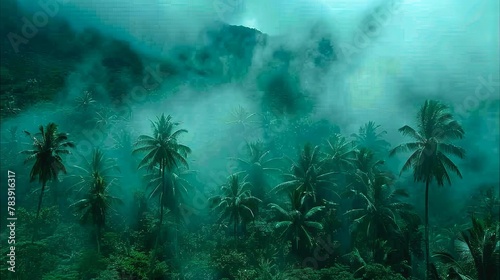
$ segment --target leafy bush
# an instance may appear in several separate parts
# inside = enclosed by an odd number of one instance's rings
[[[164,276],[168,272],[168,268],[166,262],[160,262],[156,261],[151,265],[151,258],[146,253],[134,250],[131,250],[129,255],[121,255],[117,256],[113,255],[109,259],[110,264],[107,269],[107,274],[112,274],[112,271],[116,271],[121,279],[156,279]]]
[[[87,250],[82,253],[79,259],[77,266],[78,266],[78,271],[80,275],[79,279],[89,279],[97,277],[106,267],[108,263],[108,261],[97,254],[97,252],[93,250]]]
[[[403,276],[398,273],[396,273],[390,269],[390,268],[380,264],[371,264],[365,266],[364,271],[363,278],[360,279],[369,280],[402,280],[406,279]]]
[[[244,253],[236,250],[226,249],[224,250],[220,250],[215,254],[215,258],[211,259],[214,263],[215,268],[220,272],[219,277],[227,277],[231,278],[245,272],[243,271],[249,268],[249,260],[248,256]]]
[[[58,268],[43,276],[42,280],[70,280],[77,279],[79,278],[79,274],[75,266],[59,266]],[[117,278],[112,278],[115,279]]]
[[[355,280],[354,276],[350,273],[346,267],[337,265],[338,266],[317,270],[310,268],[298,269],[294,269],[285,273],[285,279],[292,280],[306,280],[310,279],[327,280]]]
[[[20,242],[16,241],[15,252],[15,273],[18,278],[15,279],[27,280],[34,279],[41,279],[43,274],[53,270],[55,266],[54,259],[49,257],[49,255],[45,253],[48,248],[47,244],[40,242]],[[6,264],[2,266],[2,279],[9,279],[8,277],[4,277],[4,274],[11,272],[5,271],[9,265]],[[6,256],[9,252],[10,246],[3,246],[1,251],[3,256]]]

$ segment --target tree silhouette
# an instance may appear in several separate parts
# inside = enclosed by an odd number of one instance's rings
[[[335,186],[330,177],[337,172],[331,172],[324,168],[324,160],[320,159],[319,154],[319,146],[313,147],[307,143],[301,153],[297,163],[293,162],[290,173],[284,175],[286,181],[276,186],[272,191],[273,192],[291,191],[296,190],[303,193],[312,199],[315,204],[317,200],[317,193],[320,188],[330,187]],[[334,191],[331,188],[327,190],[330,190]]]
[[[235,174],[244,174],[243,180],[249,182],[252,187],[253,195],[262,199],[265,197],[269,180],[273,178],[273,175],[281,174],[282,170],[276,167],[282,160],[282,158],[269,158],[270,150],[265,150],[262,142],[254,142],[252,143],[247,143],[248,155],[246,158],[230,158],[239,164],[243,170]]]
[[[33,149],[20,152],[28,155],[24,163],[34,161],[30,174],[30,182],[33,182],[37,177],[42,186],[38,202],[36,219],[38,219],[42,203],[43,196],[47,182],[57,180],[60,172],[67,173],[66,168],[61,157],[62,154],[68,154],[71,152],[66,148],[72,148],[76,146],[68,140],[68,135],[65,133],[59,133],[57,125],[54,123],[49,123],[44,129],[43,125],[39,127],[39,133],[32,135],[30,132],[24,131],[28,137],[32,138],[33,142],[32,145]],[[36,228],[33,237],[33,242],[36,232]]]
[[[289,210],[286,210],[280,206],[274,203],[269,204],[270,208],[276,211],[279,216],[279,220],[274,227],[277,229],[282,229],[280,237],[285,238],[292,241],[292,248],[297,252],[299,252],[303,246],[313,247],[315,241],[312,235],[312,230],[315,229],[321,230],[324,226],[319,222],[312,220],[314,216],[325,208],[325,206],[316,206],[306,210],[305,199],[305,194],[298,190],[294,190],[289,194],[290,202]]]
[[[332,167],[333,170],[339,172],[346,172],[353,168],[354,164],[356,151],[353,142],[346,140],[346,138],[339,134],[335,134],[326,141],[326,152],[324,152],[327,160]]]
[[[166,181],[166,172],[170,173],[176,168],[180,166],[189,167],[186,158],[191,151],[189,147],[179,143],[177,138],[182,134],[188,131],[184,129],[174,130],[178,123],[172,122],[172,118],[169,114],[166,118],[163,113],[154,123],[152,120],[152,127],[153,135],[140,135],[135,144],[136,148],[133,153],[145,152],[146,154],[139,164],[139,168],[145,167],[150,171],[155,171],[155,166],[161,180],[162,184],[159,197],[160,212],[159,217],[159,237],[161,230],[161,226],[163,222],[163,210],[166,203],[167,186]]]
[[[378,132],[377,130],[380,128],[380,125],[376,125],[374,121],[370,121],[359,128],[358,134],[354,133],[350,135],[356,139],[354,141],[358,147],[362,148],[366,148],[372,150],[375,154],[379,155],[387,151],[386,149],[391,145],[381,137],[388,133],[385,131]]]
[[[429,240],[428,207],[428,200],[429,184],[435,179],[439,186],[443,186],[445,180],[451,185],[449,170],[461,177],[462,179],[462,175],[455,163],[446,155],[450,154],[460,158],[464,158],[466,150],[445,141],[464,138],[464,130],[458,122],[454,120],[447,106],[437,101],[430,100],[426,100],[424,104],[420,109],[417,116],[417,130],[407,125],[403,126],[398,130],[405,136],[410,136],[415,141],[399,145],[390,151],[390,155],[392,156],[399,152],[411,151],[412,153],[403,166],[400,173],[413,168],[414,182],[425,182],[425,245],[427,277],[429,279],[430,269]]]
[[[233,223],[233,229],[235,238],[237,234],[237,228],[240,224],[244,224],[254,219],[255,219],[255,212],[261,200],[251,195],[250,191],[248,189],[250,184],[247,182],[240,182],[238,176],[233,174],[228,179],[227,183],[221,187],[222,194],[210,198],[209,201],[213,209],[220,212],[220,214],[217,222],[220,223],[227,219],[231,225]]]
[[[119,171],[118,167],[113,159],[105,157],[104,153],[99,149],[95,147],[90,161],[85,159],[86,167],[73,166],[81,171],[81,175],[73,175],[81,180],[72,186],[79,189],[76,191],[81,192],[85,187],[86,191],[85,197],[72,204],[71,207],[75,207],[76,211],[81,213],[80,220],[83,223],[91,222],[95,228],[95,234],[98,253],[100,253],[100,242],[102,231],[105,225],[106,217],[107,213],[110,208],[112,203],[117,202],[121,203],[121,200],[109,194],[109,188],[114,185],[116,178],[109,172],[113,170]]]

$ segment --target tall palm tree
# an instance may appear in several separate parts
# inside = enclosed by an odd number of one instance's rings
[[[240,165],[243,170],[235,174],[244,174],[243,180],[249,182],[253,188],[253,195],[259,198],[264,198],[266,192],[266,188],[268,185],[269,179],[273,179],[273,175],[281,174],[283,172],[277,166],[282,160],[282,158],[269,158],[270,150],[265,150],[263,142],[250,142],[252,143],[247,143],[248,155],[246,159],[240,158],[229,158],[235,161]]]
[[[286,238],[292,241],[292,248],[297,252],[304,246],[312,247],[315,241],[312,235],[313,228],[319,230],[323,229],[323,225],[313,219],[315,215],[323,210],[326,206],[317,206],[307,209],[305,202],[305,193],[299,190],[294,190],[289,194],[290,202],[290,206],[289,211],[274,203],[269,204],[270,208],[276,211],[280,217],[278,222],[275,224],[276,229],[282,229],[281,238]]]
[[[251,195],[251,193],[248,189],[250,184],[247,182],[240,182],[240,181],[237,175],[233,174],[228,179],[227,183],[221,187],[222,194],[209,198],[209,202],[212,206],[214,210],[219,211],[220,214],[217,222],[220,223],[227,219],[233,224],[233,231],[236,238],[237,235],[237,229],[240,224],[243,225],[250,221],[255,219],[255,212],[259,203],[263,201]]]
[[[462,174],[453,161],[449,158],[447,154],[455,156],[462,159],[465,155],[465,149],[446,142],[450,140],[461,139],[464,135],[464,131],[461,125],[454,119],[447,106],[438,101],[430,100],[426,100],[424,104],[420,109],[417,115],[417,130],[407,125],[403,126],[398,130],[405,136],[410,136],[415,141],[399,145],[390,151],[390,157],[399,152],[411,151],[412,153],[403,166],[401,170],[400,175],[406,170],[413,169],[414,182],[425,182],[425,247],[427,277],[429,277],[430,266],[429,245],[428,203],[429,184],[435,179],[438,185],[443,187],[445,179],[451,185],[449,170],[462,178]]]
[[[285,175],[286,181],[273,188],[272,192],[291,191],[296,190],[300,192],[304,192],[305,194],[313,199],[315,204],[317,200],[317,191],[321,188],[336,186],[335,185],[330,177],[338,172],[331,172],[326,169],[324,165],[325,161],[319,157],[319,146],[313,147],[307,143],[300,155],[298,163],[292,162],[291,172]]]
[[[188,131],[184,129],[174,130],[179,123],[172,122],[172,118],[169,114],[166,118],[163,113],[155,122],[151,121],[152,125],[153,135],[140,135],[134,145],[137,147],[132,153],[146,152],[146,154],[139,164],[139,168],[145,167],[150,171],[155,171],[155,166],[162,183],[159,198],[160,211],[159,228],[159,236],[161,231],[161,227],[163,220],[163,211],[166,200],[166,171],[171,172],[180,166],[189,167],[186,158],[191,151],[190,148],[178,142],[178,137],[182,134]]]
[[[61,157],[62,154],[70,154],[70,151],[66,148],[75,148],[74,142],[68,141],[68,134],[64,133],[59,133],[57,125],[54,123],[49,123],[44,129],[43,125],[39,127],[39,133],[32,135],[30,132],[24,131],[28,137],[32,138],[33,142],[32,146],[33,150],[27,150],[20,152],[29,156],[25,159],[25,164],[31,161],[35,161],[30,173],[30,182],[33,182],[37,177],[42,186],[38,203],[36,219],[38,219],[41,207],[43,196],[47,182],[57,180],[60,172],[66,173],[66,168]]]

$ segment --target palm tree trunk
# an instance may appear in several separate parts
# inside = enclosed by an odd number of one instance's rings
[[[96,228],[96,234],[97,250],[98,254],[100,255],[100,226],[97,225]]]
[[[412,256],[411,247],[410,243],[411,235],[409,229],[406,229],[403,238],[404,250],[402,251],[403,259],[407,261],[407,267],[403,268],[403,272],[401,273],[406,279],[410,278],[413,267]]]
[[[43,182],[38,204],[36,217],[35,221],[35,225],[33,234],[32,239],[32,243],[33,243],[35,238],[37,234],[38,228],[38,220],[41,207],[42,201],[43,196],[46,184],[46,182]]]
[[[160,208],[159,221],[158,225],[159,229],[158,236],[160,233],[160,229],[162,225],[163,219],[163,208],[162,204],[163,198],[163,193],[160,193],[159,200]]]
[[[160,214],[158,226],[158,231],[153,251],[150,258],[149,269],[150,277],[152,277],[153,270],[153,266],[158,247],[159,241],[161,234],[161,229],[163,221],[163,204],[164,184],[164,179],[163,164],[161,161],[160,164],[159,169],[160,167],[159,174],[160,176],[162,181],[161,182],[162,186],[161,187],[161,191],[159,196],[159,200]]]
[[[162,225],[163,217],[163,211],[165,190],[165,165],[163,162],[160,167],[161,168],[160,173],[161,171],[162,185],[162,189],[160,197],[161,197],[160,206],[161,210],[160,211],[161,215],[160,220],[160,226]]]
[[[159,198],[160,215],[159,219],[158,230],[157,236],[154,248],[154,254],[156,254],[160,236],[161,236],[161,229],[163,221],[163,205],[164,185],[164,176],[163,165],[164,164],[160,163],[160,174],[162,182],[161,181],[162,187],[161,192]]]
[[[45,186],[47,184],[43,183],[41,191],[39,198],[39,200],[37,210],[36,220],[38,220],[39,215],[41,207],[43,195],[44,194]]]
[[[427,179],[426,181],[425,196],[425,225],[425,244],[426,264],[426,279],[430,279],[430,263],[429,242],[429,217],[428,213],[429,203],[429,181],[431,181]]]
[[[175,225],[174,242],[174,255],[177,256],[178,254],[178,249],[179,251],[178,244],[178,239],[179,221],[178,213],[176,213],[175,216],[176,216],[175,220]],[[178,212],[177,210],[176,208],[176,212]]]
[[[237,237],[237,221],[236,219],[233,225],[233,230],[234,238],[236,241]]]
[[[178,234],[180,221],[179,200],[177,198],[178,193],[174,191],[175,185],[174,179],[171,172],[169,172],[169,177],[170,187],[171,193],[170,193],[173,204],[173,209],[175,220],[174,244],[174,256],[177,256],[179,252],[178,238]]]
[[[295,252],[298,253],[299,251],[299,230],[296,225],[295,228],[295,237],[294,239],[295,243],[294,241]],[[292,249],[293,251],[293,246]]]

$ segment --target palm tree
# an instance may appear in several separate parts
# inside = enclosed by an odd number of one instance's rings
[[[500,235],[499,226],[486,227],[481,221],[473,217],[472,220],[472,227],[461,232],[459,237],[455,242],[455,250],[458,254],[458,258],[451,254],[446,252],[436,252],[433,256],[448,269],[448,279],[455,279],[459,280],[466,279],[491,280],[496,279],[500,276]]]
[[[377,174],[381,172],[379,167],[385,163],[384,161],[376,158],[372,150],[364,147],[360,149],[355,151],[354,160],[354,166],[355,170],[359,170],[364,173],[366,173],[369,177],[373,177]]]
[[[381,170],[379,167],[384,164],[384,161],[378,160],[370,149],[362,147],[361,149],[354,149],[354,155],[353,166],[345,175],[344,183],[345,182],[344,194],[348,194],[350,200],[343,200],[346,202],[351,202],[349,207],[345,202],[344,204],[344,211],[345,212],[351,209],[361,209],[366,207],[366,200],[360,195],[355,195],[354,191],[363,194],[367,194],[368,190],[367,185],[378,179],[390,184],[392,179],[390,174]],[[352,241],[350,243],[356,240],[350,238],[354,237],[350,231],[347,231],[351,224],[348,219],[344,219],[344,223],[349,223],[345,225],[343,234]],[[360,177],[361,174],[364,177]]]
[[[354,133],[351,136],[355,138],[355,142],[357,146],[367,148],[371,150],[376,154],[384,152],[390,145],[388,142],[382,139],[383,134],[384,135],[388,133],[385,131],[377,132],[378,128],[380,128],[380,125],[376,125],[372,120],[359,128],[358,134]]]
[[[95,148],[93,151],[92,156],[90,161],[84,157],[85,163],[84,161],[85,166],[72,166],[82,173],[80,174],[76,174],[71,176],[79,179],[79,181],[74,184],[71,188],[77,188],[77,192],[81,192],[83,188],[89,189],[93,187],[98,179],[101,178],[106,182],[110,182],[114,181],[115,177],[110,173],[112,170],[119,171],[119,169],[114,159],[106,158],[103,152],[99,148]]]
[[[114,124],[118,121],[118,117],[113,110],[103,106],[96,112],[96,116],[92,119],[89,121],[92,123],[98,128],[102,129],[106,129],[110,126]]]
[[[482,218],[487,226],[491,226],[494,222],[499,220],[500,210],[500,199],[496,193],[495,187],[487,185],[482,187],[477,195],[473,196],[473,198],[476,202],[475,205],[471,205],[470,209],[468,212],[472,215]]]
[[[131,134],[128,130],[123,130],[112,134],[113,145],[113,149],[115,149],[121,152],[128,151],[132,150],[132,145]]]
[[[159,236],[161,231],[161,227],[163,220],[163,210],[166,203],[166,170],[170,173],[176,168],[180,166],[189,167],[186,158],[191,151],[189,147],[179,143],[177,138],[182,134],[188,131],[184,129],[174,130],[178,123],[172,122],[172,118],[169,114],[166,118],[163,113],[155,122],[151,121],[152,125],[153,135],[140,135],[137,141],[134,145],[137,147],[132,153],[146,152],[146,155],[139,164],[139,168],[145,167],[150,171],[157,170],[161,179],[162,184],[159,197],[160,212],[159,227]]]
[[[425,182],[426,186],[425,191],[425,229],[426,263],[427,277],[429,277],[430,266],[429,249],[428,201],[428,196],[429,184],[435,179],[439,186],[444,186],[444,179],[451,185],[451,181],[449,171],[453,172],[462,178],[461,173],[456,165],[446,154],[450,154],[460,158],[464,158],[466,150],[445,141],[464,138],[464,130],[458,122],[454,120],[447,106],[437,101],[430,100],[426,100],[424,104],[420,109],[417,115],[417,130],[407,125],[403,126],[398,130],[405,136],[409,136],[414,139],[414,142],[402,144],[396,147],[390,151],[390,157],[399,152],[412,151],[412,153],[403,166],[401,170],[400,175],[411,168],[413,169],[414,182]]]
[[[238,106],[238,108],[236,108],[231,112],[231,116],[227,122],[225,123],[239,126],[245,129],[253,123],[255,123],[258,121],[251,119],[257,114],[248,112],[246,109],[241,106]]]
[[[30,173],[30,182],[33,182],[37,177],[42,186],[38,204],[36,219],[38,219],[41,207],[43,196],[47,182],[57,180],[60,172],[66,173],[66,168],[61,157],[62,154],[70,154],[70,151],[66,148],[71,148],[75,147],[74,143],[68,140],[68,135],[65,133],[59,133],[57,125],[54,123],[49,123],[44,129],[43,125],[39,127],[39,133],[32,135],[30,132],[24,131],[28,137],[32,138],[33,142],[33,149],[20,152],[28,155],[24,163],[34,161],[34,163]]]
[[[224,220],[229,219],[229,223],[233,225],[233,231],[236,238],[237,235],[237,228],[240,224],[244,225],[249,221],[255,219],[255,212],[259,203],[263,201],[251,195],[251,193],[248,189],[250,184],[247,182],[240,182],[237,175],[233,174],[228,179],[227,183],[221,187],[222,194],[209,198],[209,201],[215,211],[216,209],[220,214],[217,223],[223,222]]]
[[[401,271],[400,273],[406,278],[410,278],[414,263],[413,258],[422,259],[424,254],[422,249],[423,233],[419,228],[421,223],[420,217],[414,212],[410,212],[410,215],[402,215],[400,214],[404,221],[403,225],[400,226],[400,230],[396,232],[395,237],[391,237],[392,241],[392,246],[398,249],[392,254],[391,259],[401,264],[401,266],[395,268],[395,271]]]
[[[163,182],[161,177],[156,173],[151,173],[144,176],[147,178],[148,184],[152,189],[148,199],[162,195],[163,184],[165,184],[165,197],[162,202],[165,203],[159,207],[164,207],[171,211],[171,213],[174,217],[176,227],[175,232],[176,239],[177,237],[178,225],[182,222],[181,212],[182,204],[189,194],[192,187],[188,180],[188,176],[195,172],[190,170],[181,166],[165,174],[165,181]],[[155,167],[155,171],[159,169],[159,167]]]
[[[290,210],[286,210],[280,206],[273,203],[269,204],[270,208],[276,211],[280,217],[280,221],[276,222],[275,229],[283,229],[281,233],[280,238],[284,237],[292,241],[292,247],[297,253],[302,246],[301,242],[308,242],[305,244],[311,248],[314,244],[314,239],[312,236],[312,230],[315,229],[319,230],[323,229],[323,225],[319,222],[313,220],[314,216],[325,208],[325,206],[316,206],[306,210],[305,199],[305,193],[298,190],[294,190],[289,194],[290,202]]]
[[[84,91],[81,96],[77,97],[75,100],[76,105],[75,108],[76,109],[80,111],[86,111],[92,106],[96,103],[96,101],[93,97],[92,95],[93,95],[91,91]]]
[[[94,183],[91,187],[86,197],[72,204],[71,206],[76,208],[77,211],[82,213],[80,219],[84,223],[91,221],[95,228],[95,234],[98,252],[100,255],[100,241],[102,229],[105,225],[107,213],[113,202],[121,202],[121,200],[109,194],[109,188],[113,182],[107,183],[102,176],[98,175],[94,179]]]
[[[73,175],[80,180],[72,186],[79,189],[76,191],[79,193],[85,188],[87,192],[84,198],[79,200],[70,206],[75,207],[77,211],[82,213],[80,219],[82,223],[87,223],[90,219],[95,228],[95,230],[98,253],[100,253],[100,241],[102,229],[105,225],[105,220],[107,211],[113,202],[120,202],[120,200],[112,196],[108,193],[108,189],[113,186],[116,179],[110,172],[113,170],[119,171],[118,167],[113,159],[106,157],[100,149],[96,148],[92,152],[91,160],[85,159],[85,166],[73,166],[82,173],[79,175]]]
[[[366,182],[373,182],[378,178],[382,180],[387,183],[390,183],[393,179],[394,176],[390,173],[382,170],[380,168],[385,162],[376,158],[374,153],[370,150],[366,148],[362,148],[355,151],[353,165],[354,163],[353,170],[348,175],[348,189],[354,189],[363,193],[367,193]],[[358,175],[362,174],[367,178],[362,180]],[[354,205],[354,208],[358,208],[359,205]],[[359,196],[354,200],[355,204]]]
[[[374,178],[370,178],[366,173],[359,171],[356,175],[357,181],[363,185],[365,191],[361,191],[354,189],[349,190],[351,194],[360,198],[362,202],[361,207],[349,210],[345,214],[351,216],[354,220],[357,232],[363,234],[366,239],[376,241],[381,238],[386,239],[393,233],[399,231],[402,218],[411,215],[411,205],[407,203],[401,202],[401,198],[409,197],[407,193],[404,189],[396,189],[391,186],[391,180],[385,176],[379,175]],[[374,242],[372,248],[373,252],[376,250]]]
[[[313,148],[310,144],[306,144],[301,154],[297,163],[292,161],[291,173],[285,175],[286,181],[276,186],[271,192],[291,191],[296,190],[300,192],[304,192],[305,194],[313,199],[315,204],[317,200],[317,193],[318,189],[330,186],[336,186],[330,179],[331,175],[338,173],[336,172],[329,172],[324,166],[325,161],[319,158],[319,147],[317,146]]]
[[[344,137],[340,134],[335,134],[327,140],[326,147],[327,151],[325,152],[326,158],[332,166],[333,170],[340,172],[345,172],[349,170],[354,166],[355,156],[356,151],[353,142],[349,141]]]
[[[271,176],[282,173],[281,169],[275,167],[281,162],[282,158],[268,158],[271,150],[265,150],[262,142],[253,142],[251,143],[247,143],[248,155],[247,159],[239,158],[230,158],[239,164],[243,170],[235,174],[241,174],[239,173],[245,174],[243,180],[249,182],[252,186],[255,197],[264,198],[268,184],[268,180],[274,178]]]

